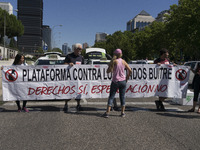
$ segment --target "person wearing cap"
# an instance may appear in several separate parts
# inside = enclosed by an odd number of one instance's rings
[[[110,88],[110,92],[108,100],[107,108],[106,112],[101,116],[107,118],[108,118],[108,115],[112,106],[115,95],[118,89],[119,89],[119,94],[121,106],[121,117],[125,117],[125,98],[126,84],[132,71],[131,70],[131,69],[127,63],[126,61],[121,58],[122,57],[122,53],[121,49],[117,49],[114,51],[114,55],[113,58],[109,64],[107,71],[107,73],[108,73],[112,72],[113,74],[112,80]],[[127,75],[125,75],[125,67],[127,70]]]

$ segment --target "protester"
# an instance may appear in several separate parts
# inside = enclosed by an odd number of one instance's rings
[[[191,70],[195,75],[193,79],[192,86],[194,90],[193,105],[193,107],[189,110],[187,111],[190,112],[194,112],[195,110],[196,105],[197,105],[199,93],[200,91],[200,63],[198,63],[194,71],[191,67]],[[200,105],[197,112],[198,113],[200,113]]]
[[[18,54],[17,54],[14,60],[13,65],[23,65],[23,66],[27,65],[24,61],[24,55]],[[18,108],[18,112],[25,111],[25,112],[29,112],[29,111],[26,107],[26,105],[27,101],[23,101],[23,106],[21,109],[20,102],[18,99],[16,102]],[[10,75],[9,77],[11,81],[13,79]],[[13,73],[14,75],[15,72],[10,73],[12,74]],[[3,67],[0,68],[3,69]]]
[[[155,64],[159,65],[164,64],[170,64],[170,61],[168,57],[169,55],[168,50],[164,48],[163,47],[160,51],[160,57],[155,60],[154,63]],[[156,100],[155,102],[157,109],[157,110],[161,111],[165,111],[165,106],[164,108],[163,101],[167,98],[165,97],[159,97],[159,100]]]
[[[110,88],[110,93],[107,106],[107,110],[102,116],[106,118],[107,118],[113,103],[113,99],[115,98],[115,95],[118,89],[119,89],[119,94],[121,105],[121,117],[125,117],[125,99],[126,83],[128,80],[131,73],[131,69],[127,63],[125,63],[127,62],[120,57],[122,57],[122,53],[121,49],[117,49],[114,51],[114,55],[113,58],[109,64],[107,71],[107,73],[108,73],[112,72],[113,74],[112,82]],[[127,74],[125,77],[124,69],[125,71],[125,67],[127,70]]]
[[[71,53],[66,56],[65,60],[65,64],[67,64],[71,66],[76,65],[84,64],[84,59],[82,55],[81,56],[82,46],[80,43],[76,43],[74,48],[74,52]],[[68,112],[68,101],[72,100],[71,99],[67,99],[66,98],[65,103],[63,110],[64,112]],[[77,102],[77,108],[76,106],[77,111],[83,110],[82,109],[80,104],[80,100],[82,99],[75,99]]]

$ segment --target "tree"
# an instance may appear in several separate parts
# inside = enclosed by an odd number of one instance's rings
[[[17,48],[17,44],[14,38],[11,38],[10,42],[9,47],[14,48],[14,49]]]
[[[106,49],[107,54],[110,54],[112,56],[115,49],[119,48],[122,49],[123,53],[123,55],[124,59],[128,61],[128,60],[132,59],[135,55],[135,53],[133,47],[132,41],[133,35],[133,33],[129,31],[122,32],[120,31],[116,31],[116,32],[111,35],[110,35],[106,37],[106,41],[104,42],[99,42],[95,43],[94,47],[97,47]]]
[[[189,56],[194,59],[199,59],[200,57],[199,48],[200,50],[200,8],[200,1],[198,0],[179,0],[179,5],[172,5],[170,11],[171,9],[170,14],[167,18],[167,29],[171,37],[175,39],[176,41],[176,47],[180,50],[182,50],[184,54]]]
[[[2,39],[4,36],[4,20],[6,20],[6,36],[8,36],[8,38],[13,38],[11,37],[19,36],[23,35],[24,31],[24,27],[19,19],[18,21],[16,17],[17,16],[11,15],[13,14],[9,15],[7,11],[3,10],[0,7],[0,36],[1,34],[0,39],[1,42],[2,40]]]

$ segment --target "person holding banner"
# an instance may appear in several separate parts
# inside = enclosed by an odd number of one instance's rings
[[[155,60],[154,63],[155,64],[159,65],[164,64],[170,64],[170,61],[168,57],[169,55],[168,50],[164,48],[163,47],[160,51],[160,57]],[[163,101],[167,98],[165,97],[159,97],[159,100],[156,100],[155,102],[157,110],[161,111],[165,111],[165,106],[164,108]]]
[[[84,58],[81,54],[82,49],[82,45],[80,43],[76,43],[74,48],[74,52],[71,53],[66,56],[65,60],[65,64],[67,64],[71,66],[75,65],[79,65],[84,64]],[[66,98],[65,103],[63,110],[64,112],[68,112],[68,101],[72,100],[71,99],[67,99]],[[76,106],[77,111],[83,110],[82,109],[80,104],[80,100],[82,99],[75,99],[77,102],[77,108]]]
[[[126,84],[127,80],[128,82],[129,77],[131,74],[131,69],[127,63],[126,61],[121,58],[122,57],[122,53],[121,49],[117,49],[114,51],[114,55],[113,58],[109,64],[107,71],[107,73],[108,73],[112,72],[113,74],[112,82],[110,88],[110,94],[108,100],[107,108],[106,112],[101,116],[107,118],[108,118],[108,115],[112,106],[115,95],[118,89],[119,89],[119,94],[121,105],[121,117],[125,117],[125,100]],[[125,67],[127,70],[127,75],[125,75]]]
[[[19,54],[18,53],[15,57],[13,64],[14,65],[28,65],[24,62],[25,58],[24,60],[24,55]],[[16,102],[18,108],[18,112],[25,111],[25,112],[29,112],[29,111],[26,107],[26,105],[27,101],[23,101],[23,106],[21,109],[20,102],[18,99]],[[1,67],[1,71],[3,68],[4,67]]]
[[[190,112],[194,112],[198,101],[198,98],[200,90],[200,63],[198,63],[195,70],[194,71],[191,67],[191,70],[195,75],[193,79],[192,85],[194,90],[193,105],[193,107],[189,110],[187,111]],[[197,112],[198,113],[200,113],[200,105]]]

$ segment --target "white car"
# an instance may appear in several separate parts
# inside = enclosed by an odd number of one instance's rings
[[[44,54],[46,56],[41,57],[36,60],[35,65],[60,65],[64,64],[65,57],[63,57],[62,58],[61,53],[57,52],[48,52]]]
[[[152,60],[133,60],[135,61],[130,61],[129,64],[153,64],[155,62]]]
[[[189,62],[185,62],[184,65],[185,66],[187,66],[194,70],[196,69],[198,63],[200,63],[200,61],[187,61]],[[194,74],[190,69],[190,74],[188,83],[191,84],[192,84],[193,78],[194,78]]]
[[[110,60],[106,60],[94,59],[90,59],[92,60],[88,60],[86,64],[92,64],[90,65],[99,64],[107,64],[111,61]]]

